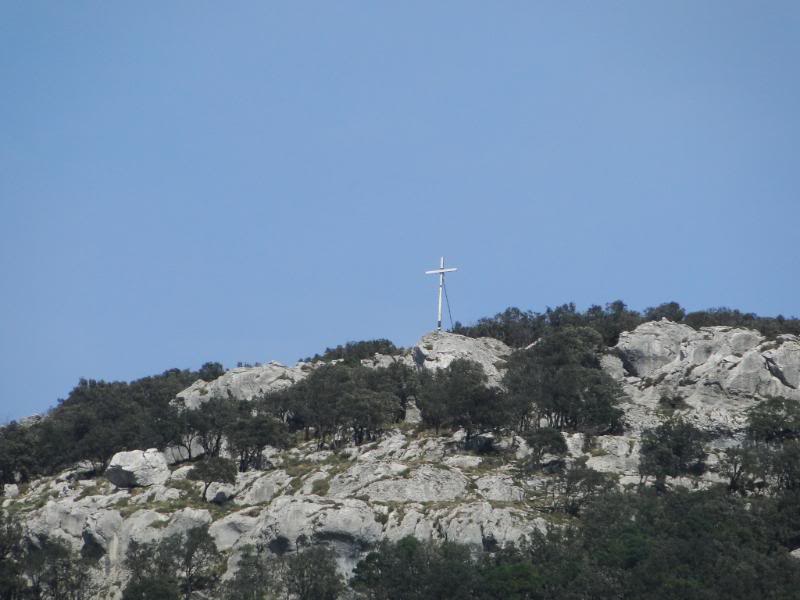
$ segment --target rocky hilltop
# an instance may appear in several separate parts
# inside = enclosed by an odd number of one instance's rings
[[[194,466],[181,462],[181,453],[143,449],[116,454],[103,477],[89,478],[78,468],[22,486],[6,486],[3,508],[20,513],[30,534],[56,536],[76,547],[101,555],[97,575],[110,599],[118,597],[128,576],[121,564],[131,541],[150,542],[206,523],[219,550],[228,553],[229,570],[234,570],[242,547],[260,540],[285,552],[305,543],[324,543],[334,547],[341,569],[347,573],[379,540],[407,537],[456,541],[485,549],[514,542],[547,524],[549,516],[540,506],[553,491],[553,481],[546,471],[533,474],[519,467],[530,452],[522,438],[497,436],[494,443],[502,452],[483,456],[464,450],[461,431],[439,435],[414,426],[419,416],[411,405],[405,422],[375,441],[331,452],[312,441],[284,451],[267,449],[269,469],[239,473],[235,484],[212,484],[206,493],[211,503],[196,499],[204,484],[186,479]],[[602,357],[603,368],[623,385],[626,428],[621,435],[603,435],[587,441],[582,434],[565,434],[569,461],[583,460],[592,470],[615,475],[619,486],[639,485],[639,453],[642,431],[659,423],[666,414],[680,414],[710,434],[708,469],[703,475],[670,480],[669,485],[699,488],[718,480],[719,453],[740,442],[747,409],[766,399],[776,397],[800,400],[800,338],[786,334],[769,341],[755,331],[725,327],[696,329],[664,320],[644,324],[620,336],[619,343]],[[511,349],[497,340],[433,332],[401,356],[377,355],[361,362],[368,367],[384,366],[398,361],[421,370],[442,369],[458,358],[468,358],[482,364],[491,386],[499,386]],[[301,381],[322,364],[318,362],[233,369],[211,382],[198,381],[177,396],[189,411],[216,394],[247,400]]]

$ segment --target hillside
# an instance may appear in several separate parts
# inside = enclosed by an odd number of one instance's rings
[[[677,498],[686,489],[697,495],[718,490],[730,498],[783,498],[800,484],[793,467],[784,472],[764,465],[751,468],[744,450],[757,446],[778,455],[800,436],[796,405],[800,399],[800,338],[789,333],[767,337],[756,330],[725,326],[695,328],[663,319],[644,322],[621,334],[610,348],[592,341],[597,362],[572,355],[585,347],[563,349],[547,336],[518,351],[495,339],[446,333],[427,334],[414,347],[393,355],[376,354],[355,363],[342,360],[303,362],[291,367],[276,363],[238,368],[196,381],[177,394],[172,405],[183,416],[219,399],[249,403],[294,401],[292,394],[327,369],[351,368],[355,379],[404,367],[421,379],[400,405],[403,413],[388,425],[351,425],[342,416],[326,438],[324,421],[307,420],[242,462],[234,440],[222,441],[218,455],[237,458],[240,469],[229,483],[191,479],[208,447],[197,438],[157,449],[140,448],[115,454],[103,475],[88,463],[5,487],[2,508],[21,523],[29,539],[59,539],[77,553],[92,557],[93,598],[119,598],[129,579],[131,547],[155,543],[204,526],[225,563],[229,580],[253,547],[262,546],[268,555],[283,556],[317,545],[332,549],[339,572],[350,578],[359,563],[383,543],[412,538],[461,544],[476,552],[496,553],[503,548],[523,548],[541,535],[567,527],[604,494],[628,493]],[[459,379],[436,375],[480,364],[482,396],[455,416],[434,417],[433,390]],[[778,562],[800,547],[796,525],[770,551]],[[369,382],[346,392],[357,400],[362,389],[378,390],[380,385]],[[374,406],[365,400],[353,410],[360,419]],[[558,344],[587,343],[579,334]],[[790,581],[794,563],[780,563]],[[582,381],[573,398],[566,392],[575,381]],[[285,412],[287,423],[299,412],[295,407]],[[558,440],[544,439],[555,428]],[[579,402],[578,409],[557,403]],[[463,388],[461,400],[475,390]],[[524,414],[516,414],[523,396]]]

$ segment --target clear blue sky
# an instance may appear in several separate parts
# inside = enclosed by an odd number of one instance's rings
[[[800,2],[697,2],[197,2],[141,3],[4,1],[0,11],[0,421],[43,410],[65,396],[80,377],[124,380],[216,359],[231,367],[238,361],[293,360],[346,340],[385,337],[407,346],[435,325],[435,279],[422,275],[443,254],[462,269],[449,280],[454,318],[466,322],[513,305],[537,310],[573,300],[580,308],[621,298],[636,309],[675,299],[691,309],[725,305],[763,314],[800,315]]]

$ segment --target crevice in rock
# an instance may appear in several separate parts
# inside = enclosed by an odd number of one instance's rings
[[[797,388],[787,381],[784,374],[778,365],[771,358],[764,356],[765,363],[767,368],[773,377],[777,378],[783,385],[791,389],[796,390]]]

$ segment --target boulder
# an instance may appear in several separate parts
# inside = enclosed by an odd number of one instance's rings
[[[213,482],[208,487],[205,497],[206,501],[218,504],[223,504],[233,499],[236,495],[236,489],[234,485],[225,483]]]
[[[163,454],[153,447],[147,450],[137,450],[117,453],[113,456],[105,474],[107,479],[116,486],[125,488],[150,486],[156,484],[163,484],[169,479],[170,473],[169,468]]]
[[[3,487],[3,492],[2,496],[10,499],[15,498],[19,496],[19,486],[15,484],[5,484]]]

